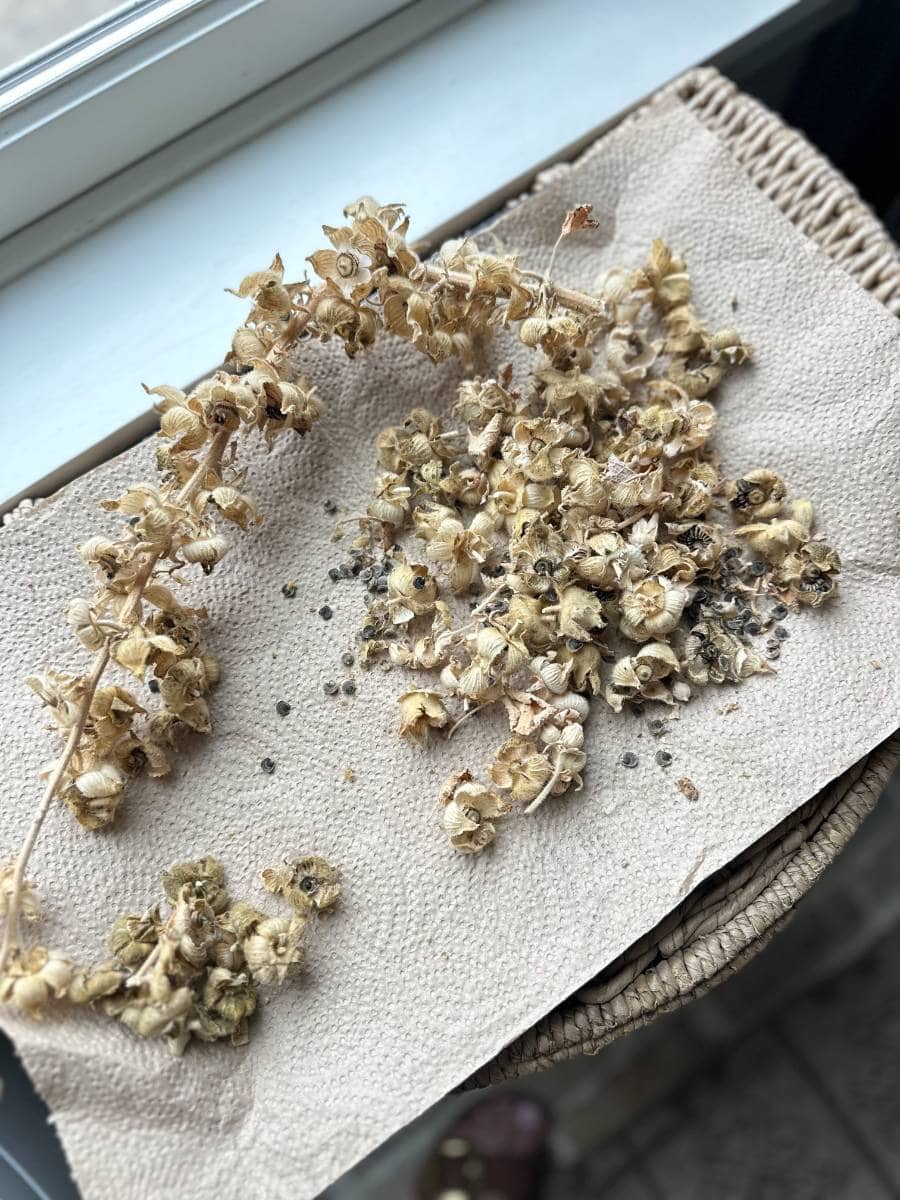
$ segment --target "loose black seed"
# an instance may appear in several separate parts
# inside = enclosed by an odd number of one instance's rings
[[[751,575],[759,577],[765,574],[767,570],[767,565],[765,561],[761,559],[754,559],[749,566],[749,571]]]
[[[774,646],[766,650],[766,657],[771,660],[779,659],[781,651],[779,646]]]
[[[327,576],[333,582],[340,581],[341,575],[340,569],[336,567],[328,568]]]
[[[657,764],[663,767],[668,767],[673,762],[673,757],[671,753],[665,750],[658,750],[655,757]]]
[[[638,764],[638,760],[637,755],[633,752],[630,751],[623,753],[620,760],[622,765],[627,768],[635,768]]]
[[[292,581],[283,585],[281,589],[282,595],[286,598],[293,599],[296,595],[297,591],[296,584]]]
[[[330,515],[336,514],[338,510],[338,504],[332,499],[326,499],[323,503],[323,507],[325,512]]]
[[[752,636],[758,635],[761,631],[762,627],[758,621],[754,619],[751,619],[744,623],[744,629],[746,633]]]
[[[154,678],[151,678],[148,683],[148,687],[151,692],[155,694],[159,693],[160,689],[160,684],[158,680]]]
[[[127,523],[131,526],[135,526],[139,522],[140,518],[139,516],[134,516],[129,519]]]
[[[355,576],[359,575],[362,568],[362,564],[360,561],[356,561],[350,566],[350,571],[351,575]]]
[[[266,757],[260,762],[260,767],[263,772],[267,774],[272,774],[275,770],[275,762],[270,758]]]
[[[375,626],[371,625],[367,625],[362,628],[360,636],[362,640],[367,641],[373,640],[377,635],[377,630]]]
[[[789,638],[790,634],[786,628],[782,626],[778,626],[773,631],[773,636],[781,640],[785,640]]]
[[[330,680],[323,683],[323,690],[327,696],[331,696],[336,695],[340,689],[336,682]]]
[[[386,578],[380,576],[380,578],[373,580],[369,587],[369,591],[376,594],[383,594],[388,592],[388,583]]]
[[[771,608],[770,613],[771,618],[776,621],[782,620],[787,616],[789,611],[786,605],[780,602],[778,602]]]
[[[341,685],[341,691],[346,695],[353,695],[357,691],[355,681],[347,679]]]
[[[323,620],[328,621],[333,617],[333,610],[327,605],[323,605],[318,609],[318,614]]]
[[[420,590],[424,589],[426,585],[427,581],[424,576],[416,576],[413,580],[413,585],[415,589]]]
[[[647,722],[648,729],[652,734],[657,735],[661,734],[665,727],[665,721],[661,718],[650,718]]]
[[[364,569],[359,572],[359,578],[365,582],[369,582],[373,577],[373,569],[371,566]]]
[[[338,571],[339,578],[344,579],[351,578],[353,573],[349,565],[344,563],[339,566]]]
[[[283,717],[288,715],[291,710],[291,706],[289,702],[282,700],[276,702],[275,708],[278,715]]]
[[[352,667],[355,661],[354,656],[351,652],[347,651],[341,655],[341,663],[346,667]]]

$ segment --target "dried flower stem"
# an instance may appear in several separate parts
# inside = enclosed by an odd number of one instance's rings
[[[87,678],[78,716],[69,734],[63,751],[54,768],[25,840],[16,859],[12,876],[0,956],[0,975],[5,968],[12,950],[18,941],[20,904],[27,865],[66,768],[77,750],[88,718],[92,701],[109,662],[111,645],[107,642],[97,653]],[[209,472],[218,468],[231,437],[230,431],[223,430],[214,435],[207,451],[176,498],[179,504],[189,503],[202,488]],[[136,577],[130,596],[122,614],[123,623],[138,614],[144,591],[161,556],[160,552],[151,552]]]
[[[603,301],[584,292],[569,288],[556,284],[549,284],[550,296],[566,309],[588,316],[606,316],[606,308]],[[473,277],[463,272],[450,271],[438,265],[428,264],[425,267],[425,278],[432,282],[446,282],[457,288],[468,291],[473,285]],[[521,272],[522,275],[536,276],[535,272]],[[547,282],[545,275],[540,277],[542,281]]]

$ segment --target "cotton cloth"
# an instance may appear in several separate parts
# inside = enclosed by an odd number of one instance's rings
[[[222,682],[212,695],[213,737],[192,739],[167,779],[131,783],[113,829],[88,834],[60,807],[48,820],[29,869],[46,902],[42,940],[88,962],[104,956],[104,937],[115,914],[141,911],[160,895],[159,872],[173,862],[210,853],[223,860],[233,895],[278,911],[257,883],[261,868],[296,853],[318,852],[343,865],[346,890],[338,911],[318,925],[302,977],[278,991],[254,1021],[248,1047],[192,1044],[182,1061],[91,1011],[55,1012],[40,1024],[4,1012],[1,1019],[53,1113],[77,1181],[87,1200],[263,1195],[272,1200],[306,1200],[471,1073],[656,924],[683,896],[886,737],[897,724],[899,615],[896,463],[900,460],[900,325],[754,188],[719,140],[675,99],[627,120],[494,225],[494,233],[531,268],[543,269],[567,208],[591,202],[601,227],[566,239],[557,257],[556,278],[586,288],[606,266],[642,263],[657,235],[686,255],[700,313],[716,326],[735,324],[756,349],[753,364],[730,375],[719,392],[717,445],[729,474],[769,465],[816,507],[818,531],[839,549],[845,569],[839,599],[792,619],[777,675],[703,692],[659,742],[633,714],[614,715],[597,699],[587,725],[585,787],[501,826],[495,847],[476,858],[454,854],[437,824],[436,797],[446,776],[463,765],[482,771],[505,733],[501,715],[473,719],[450,741],[419,748],[398,742],[395,698],[409,683],[403,672],[354,671],[357,695],[328,699],[322,682],[345,675],[339,661],[363,621],[364,591],[358,581],[329,582],[327,569],[341,560],[323,498],[361,512],[375,472],[374,434],[419,404],[447,411],[461,373],[457,364],[433,365],[401,342],[384,338],[369,354],[349,363],[337,348],[309,347],[304,366],[320,388],[326,413],[309,437],[243,449],[265,525],[235,538],[231,554],[189,594],[210,609],[209,642],[222,664]],[[68,599],[91,590],[73,543],[117,525],[96,503],[153,474],[151,440],[80,479],[0,535],[0,713],[3,719],[2,854],[18,848],[39,795],[37,771],[60,747],[22,678],[46,665],[81,671],[84,662],[61,615]],[[532,353],[503,336],[482,371],[512,360],[520,380]],[[686,775],[700,794],[693,803],[675,785]],[[653,761],[659,747],[675,756],[668,771]],[[298,275],[309,246],[286,258]],[[293,578],[297,598],[284,599],[280,587]],[[274,712],[279,698],[293,705],[286,719]],[[324,602],[335,610],[330,623],[315,614]],[[625,751],[638,755],[637,769],[620,765]],[[275,774],[260,772],[263,757],[275,760]],[[148,383],[166,365],[147,362]]]

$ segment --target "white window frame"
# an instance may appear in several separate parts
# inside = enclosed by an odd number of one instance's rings
[[[91,27],[43,57],[33,58],[0,80],[0,179],[29,181],[28,188],[5,188],[0,196],[0,240],[263,88],[407,6],[409,0],[181,0],[150,0]],[[456,14],[457,4],[447,4],[447,20]]]
[[[416,222],[413,233],[431,242],[487,214],[530,181],[542,166],[570,155],[664,82],[776,18],[783,27],[825,0],[678,0],[486,0],[417,0],[281,77],[0,241],[0,324],[14,370],[0,399],[0,512],[24,496],[41,496],[150,431],[155,421],[139,382],[187,385],[216,367],[244,310],[222,290],[281,251],[291,274],[302,275],[305,255],[320,243],[320,222],[338,218],[343,204],[365,191],[407,204]],[[26,194],[38,188],[40,172],[35,161],[17,181]],[[256,0],[252,13],[275,12],[286,0]],[[209,0],[189,12],[208,12],[232,0]],[[21,420],[20,397],[28,397],[28,421]],[[248,19],[252,6],[233,4]]]

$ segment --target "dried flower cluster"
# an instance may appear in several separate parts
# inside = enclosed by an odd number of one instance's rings
[[[840,562],[835,550],[812,536],[812,505],[799,499],[786,508],[786,486],[771,470],[753,470],[736,480],[725,479],[710,443],[718,416],[710,398],[728,370],[749,360],[751,349],[734,329],[710,330],[695,309],[685,262],[658,240],[646,265],[635,270],[612,270],[600,279],[590,305],[567,309],[548,281],[535,287],[508,263],[481,255],[471,241],[444,248],[438,270],[468,272],[470,303],[494,296],[482,280],[502,276],[510,297],[501,314],[487,305],[486,322],[521,320],[518,337],[539,352],[528,379],[516,380],[509,365],[495,378],[468,378],[458,389],[452,425],[423,407],[377,437],[380,474],[351,553],[357,561],[375,562],[385,586],[370,602],[362,636],[364,662],[387,654],[394,664],[435,674],[435,682],[400,695],[400,736],[422,738],[434,730],[454,731],[467,716],[495,703],[505,706],[511,733],[486,769],[490,784],[478,783],[467,769],[452,776],[440,797],[443,827],[455,848],[476,853],[494,840],[498,819],[581,785],[586,759],[583,728],[594,695],[616,712],[657,702],[673,709],[704,685],[737,682],[772,669],[784,632],[775,623],[801,605],[817,606],[834,593]],[[559,238],[591,226],[590,209],[585,205],[568,215]],[[764,631],[770,635],[764,652],[753,641]],[[472,598],[465,609],[452,598]]]
[[[320,400],[296,364],[310,342],[338,340],[352,358],[385,333],[406,340],[436,363],[454,355],[472,372],[479,349],[498,329],[513,326],[541,358],[520,390],[507,369],[494,380],[473,376],[458,390],[456,430],[423,408],[377,439],[382,474],[354,545],[358,566],[371,564],[373,601],[363,633],[362,663],[388,650],[394,662],[439,673],[439,683],[401,696],[401,732],[407,737],[455,727],[448,705],[467,716],[487,704],[504,703],[512,734],[489,766],[490,787],[459,772],[442,795],[445,828],[455,847],[480,851],[516,803],[530,810],[582,780],[583,730],[591,696],[600,693],[612,707],[685,701],[693,688],[766,670],[779,645],[774,635],[765,659],[750,643],[781,607],[820,603],[834,591],[839,557],[812,535],[811,507],[800,500],[784,512],[784,485],[768,470],[725,481],[708,444],[717,418],[708,398],[727,370],[748,358],[750,350],[733,330],[710,331],[695,311],[684,263],[659,242],[640,271],[610,271],[593,292],[574,291],[551,279],[556,247],[543,273],[523,269],[514,254],[482,251],[471,238],[447,243],[434,263],[423,263],[408,245],[404,209],[364,198],[344,210],[345,225],[323,227],[329,244],[309,257],[319,282],[286,283],[281,259],[244,279],[235,293],[252,304],[221,370],[189,392],[156,387],[161,418],[158,480],[133,486],[103,506],[125,519],[119,536],[90,536],[78,549],[98,583],[92,598],[72,600],[66,618],[93,661],[81,675],[47,671],[29,680],[65,739],[19,853],[0,878],[4,930],[0,954],[0,998],[17,999],[22,980],[39,978],[48,998],[69,987],[65,956],[27,942],[22,923],[35,914],[25,869],[53,801],[60,796],[82,825],[95,830],[113,820],[130,776],[164,774],[180,735],[210,730],[207,696],[219,669],[203,638],[204,609],[186,605],[179,593],[192,566],[210,574],[228,550],[228,525],[244,531],[261,520],[236,457],[242,436],[257,433],[270,446],[281,433],[306,434],[321,413]],[[597,224],[584,204],[565,217],[557,244]],[[739,525],[732,533],[713,517],[717,504],[729,504]],[[407,555],[393,547],[407,531],[421,541],[421,552]],[[479,596],[461,622],[451,603],[474,592]]]
[[[263,885],[286,900],[289,915],[271,916],[244,902],[232,902],[225,888],[224,869],[215,858],[177,864],[161,876],[166,905],[158,902],[144,913],[120,916],[113,925],[108,940],[112,958],[89,970],[77,969],[67,957],[36,946],[16,957],[0,985],[0,999],[39,1019],[54,999],[90,1005],[96,1010],[117,1019],[141,1037],[163,1037],[173,1055],[180,1055],[192,1037],[208,1042],[227,1038],[233,1046],[249,1040],[248,1023],[257,1006],[260,986],[281,984],[298,971],[303,960],[303,938],[311,918],[333,906],[341,892],[336,869],[319,857],[308,857],[262,872]],[[31,915],[37,916],[35,895],[29,886],[27,894]],[[0,872],[0,890],[9,878]]]

